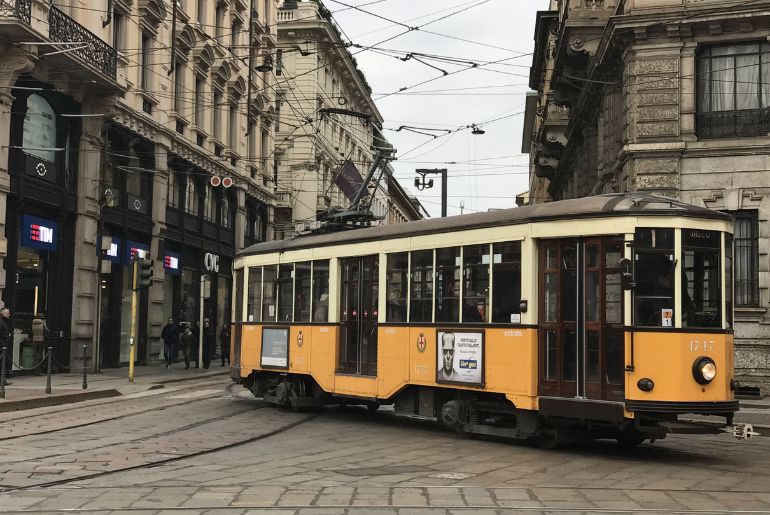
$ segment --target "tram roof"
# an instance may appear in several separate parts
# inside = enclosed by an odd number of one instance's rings
[[[243,256],[323,246],[338,245],[388,239],[500,226],[569,219],[613,217],[622,216],[675,216],[732,221],[732,217],[725,213],[685,203],[676,199],[648,193],[627,193],[623,194],[611,194],[558,201],[506,209],[431,219],[323,234],[302,236],[289,240],[275,240],[252,245],[242,251]]]

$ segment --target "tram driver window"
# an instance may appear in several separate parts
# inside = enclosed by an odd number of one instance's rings
[[[644,326],[673,327],[674,301],[674,229],[664,229],[639,228],[635,232],[634,245],[634,280],[636,284],[634,291],[634,326]]]
[[[247,315],[247,321],[250,322],[261,321],[261,303],[262,297],[261,293],[262,283],[262,267],[250,267],[248,273],[248,292]]]
[[[387,322],[406,322],[407,294],[408,253],[402,253],[391,254],[387,256],[387,305],[386,318]]]
[[[695,327],[712,328],[721,326],[721,312],[720,307],[721,301],[719,256],[721,236],[719,232],[689,229],[682,229],[682,258],[681,277],[682,299],[682,327]]]
[[[521,242],[507,242],[505,243],[497,243],[493,245],[493,277],[492,300],[492,323],[520,323],[521,319],[520,311],[521,291]]]
[[[436,287],[435,322],[459,322],[460,265],[460,247],[452,247],[436,250],[436,270],[437,274]]]

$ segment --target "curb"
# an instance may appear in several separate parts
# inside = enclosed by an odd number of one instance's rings
[[[51,396],[22,399],[15,401],[10,401],[0,402],[0,412],[5,412],[20,411],[38,408],[55,406],[97,399],[116,397],[122,395],[117,389],[107,389],[105,390],[94,390],[86,392]]]

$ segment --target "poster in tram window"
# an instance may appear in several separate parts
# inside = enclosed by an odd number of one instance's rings
[[[289,329],[284,327],[280,328],[273,327],[269,328],[265,327],[262,333],[262,341],[261,366],[270,367],[288,368],[288,343]]]
[[[467,332],[438,330],[437,335],[437,383],[453,383],[482,386],[484,382],[484,332]]]

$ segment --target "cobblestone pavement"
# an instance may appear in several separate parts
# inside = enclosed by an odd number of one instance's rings
[[[221,381],[216,384],[192,384],[176,391],[162,391],[85,406],[76,405],[39,418],[36,426],[7,439],[9,423],[0,423],[0,512],[57,513],[61,512],[162,514],[197,513],[397,514],[434,513],[715,513],[770,513],[770,438],[738,441],[728,436],[677,436],[628,451],[611,442],[597,442],[549,452],[528,445],[483,439],[463,439],[434,425],[354,408],[307,413],[279,410],[244,396]],[[88,421],[88,426],[71,428],[73,420]],[[47,423],[54,429],[43,434]]]

